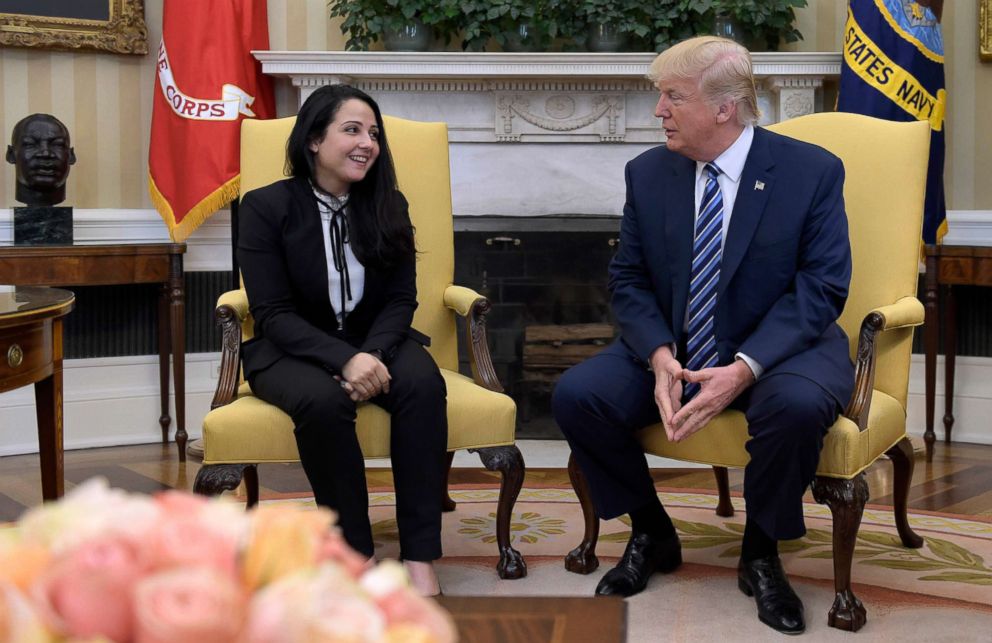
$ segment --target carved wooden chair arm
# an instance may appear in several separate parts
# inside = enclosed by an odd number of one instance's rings
[[[894,329],[915,327],[923,323],[925,315],[924,307],[918,299],[912,296],[903,298],[892,304],[877,308],[869,312],[862,321],[855,363],[855,386],[852,398],[844,412],[844,416],[855,422],[861,431],[866,430],[874,384],[877,347],[876,339],[881,332]]]
[[[211,405],[212,409],[228,404],[234,399],[240,379],[240,350],[242,338],[242,326],[249,313],[247,293],[243,289],[223,293],[219,298],[215,310],[215,320],[222,330],[222,345],[221,362],[217,387]]]
[[[242,289],[233,290],[222,293],[218,298],[216,307],[225,306],[231,307],[237,316],[239,324],[243,322],[248,318],[249,313],[249,305],[246,290]]]
[[[444,304],[461,316],[467,318],[466,337],[470,351],[470,361],[472,373],[476,383],[485,388],[498,392],[504,391],[494,370],[487,337],[485,316],[491,310],[491,304],[488,299],[471,289],[453,285],[446,288],[443,295]]]

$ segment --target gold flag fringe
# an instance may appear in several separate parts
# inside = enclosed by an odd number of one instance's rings
[[[169,229],[170,236],[175,243],[183,242],[211,215],[238,197],[240,190],[240,175],[235,176],[203,199],[187,212],[181,221],[177,223],[173,209],[171,205],[158,189],[150,172],[149,174],[149,192],[152,202]]]
[[[945,213],[945,219],[941,221],[935,236],[936,238],[935,243],[941,246],[943,237],[948,233],[948,224]],[[926,257],[926,245],[921,239],[920,248],[920,261],[925,267]]]
[[[941,222],[936,233],[936,243],[941,245],[943,237],[947,234],[948,230],[948,224],[945,210],[945,218]]]

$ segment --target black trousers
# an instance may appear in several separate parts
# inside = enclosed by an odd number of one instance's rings
[[[252,377],[251,387],[257,397],[278,407],[292,417],[302,465],[314,492],[316,502],[337,512],[339,525],[349,545],[370,558],[374,551],[368,508],[368,494],[363,457],[355,430],[356,406],[330,372],[311,362],[291,357],[284,357]],[[431,561],[441,557],[441,503],[446,465],[447,425],[445,384],[436,364],[421,345],[409,339],[399,346],[388,366],[391,376],[390,391],[369,401],[391,413],[390,447],[396,497],[396,510],[402,559],[416,561]]]
[[[602,352],[565,373],[557,385],[552,398],[553,413],[589,483],[593,503],[600,518],[611,519],[651,503],[656,495],[643,450],[634,435],[639,429],[661,421],[653,395],[655,376],[619,341]],[[805,534],[801,497],[814,478],[824,437],[840,411],[835,400],[819,384],[798,375],[769,372],[738,397],[730,407],[745,412],[750,440],[745,444],[751,458],[745,469],[744,494],[747,511],[767,535],[778,540],[795,539]],[[705,439],[705,426],[698,437]]]

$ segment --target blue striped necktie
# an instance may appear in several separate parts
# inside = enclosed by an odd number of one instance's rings
[[[714,313],[716,308],[722,250],[723,224],[723,199],[717,178],[721,171],[714,163],[708,163],[705,167],[707,179],[695,227],[688,307],[687,339],[687,369],[695,371],[716,366],[718,358],[714,328]],[[687,383],[684,388],[684,398],[688,400],[700,391],[700,385],[696,383]]]

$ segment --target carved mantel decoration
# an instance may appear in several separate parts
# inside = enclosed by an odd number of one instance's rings
[[[24,0],[12,0],[0,3],[0,46],[14,46],[69,50],[93,50],[124,54],[146,54],[148,50],[148,38],[144,15],[144,0],[66,0],[59,11],[61,15],[33,14],[29,8],[32,4]]]
[[[375,97],[385,114],[416,120],[447,122],[449,133],[454,211],[456,215],[620,215],[624,198],[623,167],[628,160],[665,139],[658,121],[653,115],[658,93],[645,76],[655,53],[565,53],[347,52],[256,51],[264,73],[289,80],[299,91],[300,104],[319,86],[340,83],[353,84]],[[764,52],[752,54],[763,124],[823,110],[823,87],[840,76],[840,53]]]
[[[534,141],[560,133],[569,133],[573,135],[589,135],[593,140],[606,141],[624,141],[624,126],[623,115],[625,100],[623,94],[589,93],[533,92],[526,94],[497,92],[495,96],[496,112],[495,136],[497,141]]]
[[[318,86],[349,82],[375,95],[402,93],[417,103],[428,95],[445,96],[446,101],[430,100],[437,111],[432,118],[448,121],[453,142],[481,142],[478,124],[465,125],[463,118],[447,118],[466,95],[487,94],[487,109],[492,112],[494,128],[485,141],[527,141],[536,135],[554,133],[565,136],[558,141],[591,140],[594,136],[603,142],[645,142],[661,140],[659,128],[651,122],[649,135],[623,136],[624,112],[630,113],[630,96],[648,96],[656,91],[644,77],[654,53],[563,53],[347,52],[254,51],[266,74],[288,78],[300,91],[300,104]],[[752,56],[765,123],[810,113],[822,107],[823,82],[840,76],[840,54],[812,52],[757,52]],[[593,131],[588,129],[602,119],[604,124]],[[568,117],[561,114],[564,109],[574,109]],[[477,101],[471,102],[474,109],[483,106]]]

